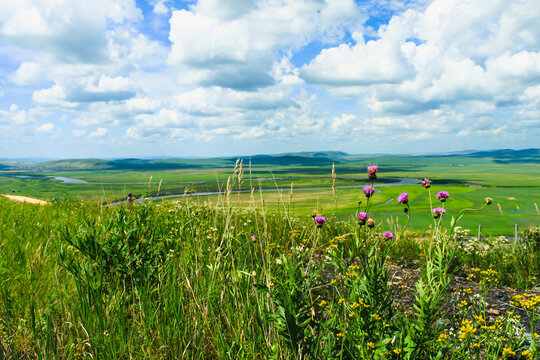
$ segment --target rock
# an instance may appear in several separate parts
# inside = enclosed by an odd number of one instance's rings
[[[496,309],[488,309],[487,312],[488,313],[492,315],[496,315],[497,316],[501,314],[501,311]]]

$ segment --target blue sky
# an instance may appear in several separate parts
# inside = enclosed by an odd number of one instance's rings
[[[0,158],[35,157],[68,158],[105,157],[214,156],[323,150],[338,150],[354,153],[419,153],[477,149],[539,147],[540,129],[540,8],[535,0],[426,0],[410,1],[388,0],[279,0],[93,0],[21,0],[0,2]]]

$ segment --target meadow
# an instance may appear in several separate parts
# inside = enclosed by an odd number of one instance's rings
[[[430,205],[427,197],[415,186],[425,177],[431,179],[435,189],[451,191],[453,195],[447,205],[453,210],[476,203],[487,196],[493,197],[496,206],[482,213],[474,214],[463,220],[463,225],[476,235],[480,224],[484,236],[514,235],[516,223],[520,229],[538,225],[540,196],[540,156],[537,149],[519,151],[500,151],[442,156],[355,156],[337,152],[307,153],[242,158],[242,180],[232,190],[240,193],[231,199],[235,206],[243,207],[249,204],[252,188],[256,192],[262,191],[266,206],[280,210],[286,204],[292,213],[300,215],[319,209],[329,215],[334,215],[343,220],[350,218],[358,211],[358,203],[361,199],[361,187],[369,182],[362,174],[368,163],[378,163],[383,175],[374,182],[378,191],[373,200],[381,219],[392,224],[403,224],[406,217],[399,205],[394,201],[400,193],[406,191],[410,193],[411,202],[419,212],[425,214]],[[52,161],[40,164],[20,164],[3,171],[0,166],[0,193],[30,196],[55,201],[82,199],[110,203],[124,199],[129,192],[140,198],[190,194],[223,192],[234,170],[238,158],[216,158],[212,159],[180,159],[146,160],[128,159],[113,161],[93,159]],[[421,230],[430,225],[430,216],[414,216],[409,225],[410,229]],[[47,176],[61,176],[86,181],[86,184],[63,183]],[[197,196],[198,201],[211,203],[219,200],[221,194]],[[409,185],[394,185],[395,180],[404,179],[415,181]],[[37,178],[17,178],[12,175],[33,176]],[[333,165],[335,176],[331,177]]]
[[[332,162],[323,166],[275,165],[271,171],[265,166],[240,167],[237,162],[223,164],[223,173],[210,169],[156,170],[140,175],[139,170],[66,170],[53,173],[104,182],[141,181],[143,176],[169,175],[172,181],[189,181],[196,172],[201,182],[217,177],[222,194],[203,197],[189,196],[175,200],[124,202],[109,206],[117,195],[76,194],[85,184],[65,184],[47,179],[2,178],[3,190],[26,184],[27,195],[39,196],[38,191],[49,191],[60,200],[44,206],[12,202],[0,196],[0,356],[4,359],[382,359],[539,359],[540,347],[540,234],[534,212],[526,213],[538,198],[537,166],[533,164],[502,164],[484,159],[457,158],[450,161],[465,166],[449,166],[430,158],[405,166],[381,156],[376,180],[369,178],[364,157],[354,164],[338,163],[332,176]],[[516,242],[497,235],[480,239],[466,235],[467,220],[498,223],[508,217],[510,225],[519,218],[532,223],[522,227]],[[431,177],[433,183],[383,187],[386,178],[405,174],[412,178]],[[137,196],[146,197],[157,191],[158,184],[145,182]],[[302,178],[306,186],[325,186],[325,190],[294,190]],[[283,192],[251,191],[258,187],[279,188],[283,180]],[[339,184],[353,183],[361,188],[339,188]],[[38,181],[59,188],[43,190]],[[517,204],[521,212],[511,214],[512,204]],[[365,185],[382,191],[372,193]]]

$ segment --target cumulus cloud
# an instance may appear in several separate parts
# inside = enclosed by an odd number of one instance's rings
[[[113,77],[103,75],[98,78],[90,77],[75,80],[68,83],[55,84],[51,88],[37,91],[33,95],[33,101],[43,106],[61,106],[69,108],[76,108],[85,103],[122,101],[132,98],[136,95],[136,87],[130,79],[121,76]]]
[[[90,133],[89,136],[91,138],[101,138],[106,136],[108,132],[108,129],[104,128],[97,128],[95,131]]]
[[[17,85],[29,85],[34,83],[39,82],[44,78],[44,69],[40,63],[27,62],[23,62],[12,76],[10,77],[11,81]]]
[[[540,10],[535,1],[527,0],[518,2],[494,1],[435,0],[425,8],[410,9],[393,17],[387,25],[381,26],[371,40],[364,42],[367,31],[353,34],[354,43],[335,46],[324,50],[300,69],[300,77],[308,83],[324,87],[337,96],[353,98],[376,115],[371,121],[375,126],[394,131],[398,129],[414,131],[420,126],[415,114],[432,117],[434,111],[459,117],[466,117],[469,122],[485,123],[490,122],[498,130],[496,109],[507,108],[522,116],[531,118],[530,103],[534,97],[529,95],[540,80],[540,23],[532,19],[540,17]],[[449,128],[462,135],[474,133],[480,129],[458,130],[453,126]],[[436,131],[422,125],[423,132]],[[403,122],[403,118],[411,122],[407,127]],[[486,115],[489,120],[477,117]]]
[[[36,131],[43,133],[48,133],[52,132],[52,131],[55,127],[55,125],[53,123],[49,122],[44,124],[43,124],[37,127]]]
[[[192,72],[189,81],[208,86],[213,85],[241,90],[251,90],[275,84],[275,79],[271,76],[276,51],[297,49],[316,37],[343,35],[342,28],[346,23],[354,20],[358,12],[353,0],[299,1],[290,3],[255,1],[248,3],[230,0],[216,4],[216,0],[200,2],[190,10],[181,10],[173,12],[170,22],[171,27],[169,39],[173,43],[169,57],[169,63],[186,67]]]
[[[112,144],[118,134],[125,134],[120,144],[137,150],[137,144],[169,141],[170,147],[199,143],[216,150],[217,144],[278,142],[311,148],[318,145],[364,152],[354,146],[382,144],[384,139],[392,145],[428,142],[430,138],[491,139],[518,139],[521,135],[540,136],[540,10],[535,1],[473,0],[312,0],[292,1],[242,0],[198,0],[180,4],[171,0],[150,0],[139,10],[136,0],[58,0],[53,3],[39,0],[0,2],[0,50],[5,57],[0,67],[0,84],[4,102],[21,104],[0,112],[1,133],[60,133],[66,126],[76,139],[101,138]],[[165,38],[163,26],[167,19],[171,27]],[[366,130],[377,136],[366,140]]]
[[[139,20],[143,16],[133,0],[99,0],[90,2],[78,0],[60,0],[53,3],[35,0],[21,0],[16,2],[4,1],[0,3],[0,39],[33,49],[39,49],[44,50],[62,60],[92,62],[99,61],[104,56],[105,42],[104,34],[107,30],[107,22],[120,23]]]

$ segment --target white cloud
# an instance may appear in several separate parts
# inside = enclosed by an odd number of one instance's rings
[[[44,77],[44,69],[40,63],[27,62],[23,62],[16,71],[10,78],[12,82],[18,85],[28,85],[36,83],[41,81]]]
[[[380,41],[371,41],[366,44],[358,43],[352,47],[346,44],[342,44],[338,47],[324,50],[311,62],[303,67],[301,75],[305,81],[316,84],[346,86],[359,86],[383,83],[395,83],[400,82],[414,75],[405,58],[403,51],[390,42]]]
[[[90,133],[89,136],[91,138],[101,138],[106,136],[108,132],[108,129],[104,128],[97,128],[95,131]]]
[[[200,87],[195,90],[183,93],[175,97],[173,102],[176,108],[185,112],[193,114],[206,115],[217,115],[227,113],[247,111],[260,111],[276,109],[282,107],[296,106],[295,102],[290,98],[290,93],[282,89],[269,90],[254,92],[238,91],[216,87],[208,88],[202,88]]]
[[[356,21],[357,9],[352,0],[304,1],[286,3],[276,2],[253,2],[253,7],[245,6],[245,2],[228,1],[217,6],[214,1],[201,1],[190,11],[182,10],[174,11],[170,21],[171,29],[169,38],[173,44],[169,58],[169,63],[185,67],[192,74],[188,80],[184,76],[181,80],[210,86],[214,85],[241,90],[251,90],[271,85],[275,83],[272,73],[274,54],[278,49],[297,49],[317,37],[336,37],[336,33],[343,35],[340,30],[346,23]]]
[[[6,101],[20,104],[0,112],[1,134],[35,134],[38,128],[59,134],[66,126],[77,140],[103,137],[99,142],[138,151],[138,144],[168,143],[170,147],[199,143],[217,153],[218,146],[242,148],[231,143],[281,143],[294,148],[324,146],[360,151],[354,147],[390,140],[392,146],[414,141],[457,137],[467,139],[486,137],[486,141],[540,136],[538,122],[540,115],[540,8],[535,0],[506,1],[502,0],[372,0],[359,2],[352,0],[201,0],[184,3],[184,10],[173,10],[179,3],[169,0],[147,0],[144,17],[135,0],[54,0],[0,1],[0,52],[6,57],[0,66],[0,85]],[[366,131],[380,136],[365,140]],[[170,31],[163,26],[168,18]],[[390,18],[387,24],[373,25]],[[378,15],[366,23],[369,15]],[[125,134],[121,142],[115,136]]]
[[[0,39],[25,47],[37,50],[43,50],[59,59],[74,61],[95,62],[103,58],[105,41],[104,35],[107,30],[108,22],[120,24],[129,21],[135,21],[141,18],[142,14],[133,0],[98,0],[94,1],[74,0],[58,0],[53,3],[47,1],[31,0],[18,0],[20,1],[8,2],[4,1],[0,3]]]
[[[37,127],[36,131],[43,133],[50,133],[55,127],[55,125],[53,123],[49,122],[44,124],[43,124]]]
[[[110,77],[102,75],[98,78],[92,76],[76,79],[66,82],[53,85],[51,88],[37,91],[33,93],[33,101],[38,104],[44,106],[60,106],[70,109],[79,108],[88,103],[99,102],[108,102],[123,101],[135,97],[136,93],[136,85],[128,78],[119,76],[115,77]]]
[[[344,113],[339,117],[335,117],[333,121],[330,126],[330,128],[333,133],[342,132],[348,132],[353,126],[353,121],[357,118],[356,116],[352,114],[348,114]]]
[[[24,110],[20,110],[16,104],[11,104],[9,111],[0,110],[0,125],[11,126],[19,126],[26,125],[32,122],[32,115],[28,112]]]
[[[356,98],[359,105],[369,109],[375,115],[370,122],[376,127],[387,130],[417,132],[422,129],[422,134],[433,134],[442,131],[418,120],[417,115],[432,119],[435,113],[439,126],[443,118],[447,130],[471,135],[503,128],[500,123],[503,109],[531,119],[534,113],[534,86],[540,82],[540,23],[532,20],[540,17],[540,9],[536,1],[528,0],[516,2],[502,1],[435,0],[425,8],[410,9],[394,16],[388,24],[379,28],[375,39],[364,43],[361,31],[353,34],[355,44],[343,44],[324,50],[310,62],[301,68],[300,75],[307,83],[322,86],[338,97]],[[490,124],[489,131],[469,124]],[[452,123],[461,127],[450,125],[448,115],[454,116]],[[506,132],[517,128],[506,127]],[[497,134],[502,136],[502,129]]]

